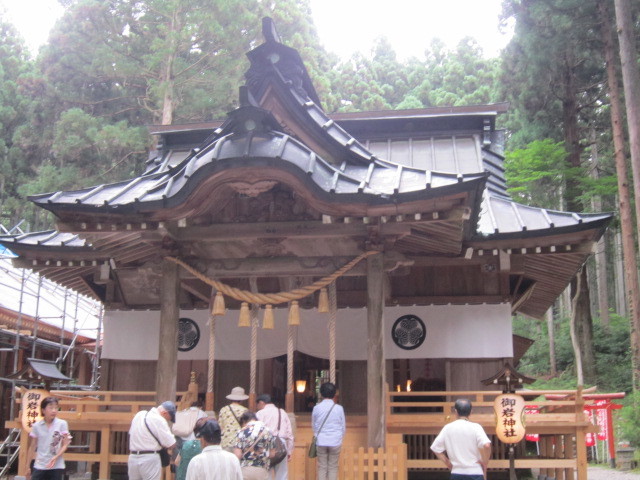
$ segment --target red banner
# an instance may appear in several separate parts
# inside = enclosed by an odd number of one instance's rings
[[[600,430],[597,435],[598,440],[607,440],[608,424],[608,419],[607,410],[608,400],[599,400],[596,402],[596,406],[601,407],[596,409],[596,420]]]

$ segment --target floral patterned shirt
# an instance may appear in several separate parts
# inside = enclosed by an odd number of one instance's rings
[[[274,438],[270,431],[262,421],[253,421],[248,423],[245,427],[238,432],[235,448],[242,450],[241,467],[250,466],[259,467],[268,469],[270,465],[269,455],[270,450],[273,446]]]
[[[241,429],[238,421],[241,416],[247,409],[247,408],[237,403],[232,403],[221,408],[219,414],[218,419],[222,434],[221,447],[230,450],[235,446],[237,432]]]

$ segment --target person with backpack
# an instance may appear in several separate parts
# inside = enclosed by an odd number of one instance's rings
[[[218,421],[222,431],[222,436],[221,447],[228,451],[233,452],[236,440],[237,433],[240,429],[240,416],[249,409],[239,403],[247,400],[249,396],[245,394],[244,388],[238,386],[233,388],[230,394],[225,397],[232,402],[221,408],[218,417]]]
[[[257,419],[256,414],[250,411],[246,411],[240,418],[241,429],[237,434],[234,452],[240,461],[243,480],[268,480],[270,477],[270,455],[273,448],[274,438],[269,429],[265,424]]]
[[[273,456],[271,461],[274,474],[274,480],[286,480],[288,477],[288,466],[294,446],[294,437],[290,419],[286,411],[277,407],[273,402],[269,394],[262,394],[257,397],[256,407],[257,407],[256,417],[268,427],[274,436],[282,440],[286,449],[286,457],[275,463]]]

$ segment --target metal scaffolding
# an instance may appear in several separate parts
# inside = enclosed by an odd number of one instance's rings
[[[99,381],[99,366],[103,308],[101,303],[91,298],[79,294],[45,278],[31,270],[13,267],[11,259],[15,256],[9,251],[0,245],[0,352],[13,352],[12,373],[6,370],[0,373],[0,381],[10,381],[3,376],[17,373],[21,349],[23,357],[36,358],[46,350],[48,357],[56,353],[55,359],[60,369],[65,368],[67,376],[74,377],[75,365],[79,358],[76,354],[89,356],[91,360],[91,380],[85,388],[97,388]],[[19,235],[23,233],[19,224],[9,231],[0,224],[0,234]],[[13,417],[14,402],[12,397],[10,413]],[[78,338],[84,339],[86,346],[79,345]],[[15,381],[12,381],[12,393],[15,389]],[[87,345],[87,339],[94,340]]]

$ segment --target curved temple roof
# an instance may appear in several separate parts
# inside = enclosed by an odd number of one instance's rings
[[[73,262],[74,274],[63,273],[64,261],[46,265],[33,254],[33,263],[87,290],[83,276],[94,275],[96,266],[109,264],[114,257],[122,265],[157,260],[160,246],[147,241],[151,231],[174,238],[175,232],[167,231],[164,222],[181,222],[218,208],[225,192],[243,182],[250,197],[281,183],[303,196],[321,215],[334,216],[340,225],[355,222],[366,227],[371,221],[381,233],[387,220],[398,224],[389,230],[399,250],[411,255],[462,256],[512,250],[526,258],[519,269],[540,288],[529,288],[514,308],[534,316],[541,316],[588,257],[590,244],[598,239],[611,218],[611,214],[581,214],[547,210],[518,204],[507,196],[499,133],[495,129],[495,117],[506,109],[506,104],[464,107],[446,107],[390,112],[366,112],[326,115],[298,52],[282,44],[269,18],[264,20],[265,43],[247,54],[251,64],[246,76],[246,87],[240,88],[240,107],[229,114],[225,123],[153,127],[152,132],[162,136],[158,153],[142,176],[121,182],[73,191],[51,193],[30,197],[37,204],[53,212],[70,233],[42,232],[15,237],[1,237],[0,241],[19,253],[38,252],[84,252],[81,266]],[[352,226],[345,238],[361,236],[368,229]],[[100,282],[88,293],[101,297]],[[559,257],[547,255],[556,251],[559,244],[565,254]],[[531,251],[546,255],[530,256]]]
[[[118,214],[149,211],[178,205],[201,182],[210,177],[240,167],[288,170],[315,189],[317,195],[332,203],[392,204],[417,198],[443,194],[443,192],[482,188],[487,176],[484,172],[461,174],[431,171],[405,166],[376,158],[368,153],[366,162],[356,163],[344,161],[338,166],[332,165],[296,139],[278,130],[278,123],[268,112],[252,106],[244,106],[231,113],[228,121],[209,142],[196,149],[176,167],[162,168],[132,180],[74,191],[37,195],[30,198],[37,204],[56,213],[66,210],[112,212]]]

